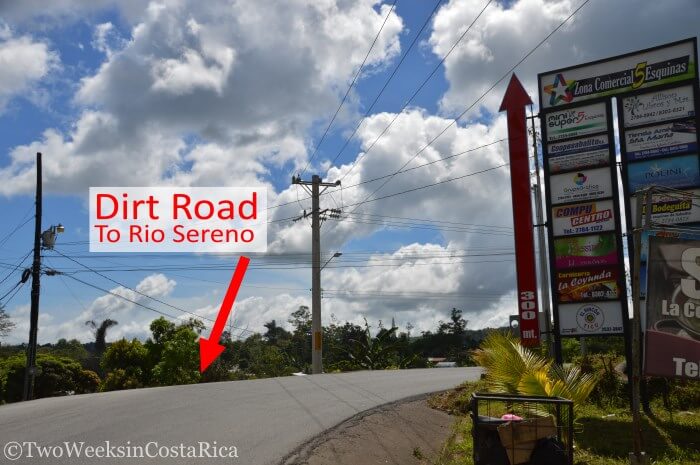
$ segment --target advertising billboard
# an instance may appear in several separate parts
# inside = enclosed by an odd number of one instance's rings
[[[593,235],[572,237],[567,237],[554,239],[554,259],[556,269],[564,269],[605,265],[614,265],[618,263],[618,256],[617,239],[615,233],[606,233]]]
[[[611,301],[609,302],[598,302],[563,304],[559,305],[560,335],[578,336],[623,334],[623,328],[622,309],[620,301]]]
[[[609,140],[607,134],[601,134],[571,141],[548,144],[547,150],[548,156],[549,173],[554,174],[567,171],[606,166],[609,164],[610,152]]]
[[[645,356],[644,366],[646,375],[693,379],[700,380],[700,236],[661,237],[649,235],[648,253],[649,261],[647,267]]]
[[[628,188],[630,194],[634,194],[638,191],[651,186],[658,186],[672,188],[679,188],[694,187],[700,185],[700,171],[697,154],[692,154],[668,158],[664,158],[635,163],[631,163],[627,166]]]
[[[700,223],[700,188],[687,191],[683,191],[655,194],[652,197],[652,203],[651,218],[653,223],[664,225],[695,223]],[[630,201],[631,221],[632,226],[636,229],[637,196],[633,196]],[[642,208],[642,224],[645,224],[646,204]]]
[[[604,103],[597,103],[559,111],[552,112],[545,115],[544,120],[547,130],[547,142],[571,138],[607,131],[607,126],[606,109]]]
[[[572,302],[579,302],[603,300],[615,300],[621,298],[621,291],[619,283],[619,271],[617,266],[611,267],[602,267],[589,269],[560,271],[556,271],[556,281],[558,301],[563,303]]]
[[[623,119],[624,127],[628,128],[644,124],[655,123],[680,118],[695,117],[694,97],[692,84],[680,87],[627,97],[622,99]]]
[[[625,132],[626,150],[626,161],[637,161],[661,157],[697,152],[697,142],[696,125],[693,119],[666,123],[654,126],[637,129],[630,129]]]
[[[615,230],[615,225],[614,204],[612,200],[607,200],[603,201],[598,201],[557,206],[553,207],[551,216],[552,220],[553,235],[556,237],[561,236],[603,232]]]
[[[615,95],[694,78],[697,69],[695,43],[693,39],[687,40],[572,67],[543,73],[538,76],[540,101],[540,108],[546,109],[575,103],[591,99]]]
[[[612,197],[613,193],[610,170],[609,168],[598,168],[562,174],[554,175],[550,177],[550,201],[554,205],[571,202],[590,200],[608,197]]]

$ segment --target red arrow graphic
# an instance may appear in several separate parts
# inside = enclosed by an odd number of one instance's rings
[[[531,192],[525,106],[532,103],[527,93],[514,73],[508,86],[499,111],[507,111],[507,116],[514,226],[515,240],[516,264],[521,341],[523,346],[530,347],[539,345],[539,325],[538,320],[536,271],[531,201]]]
[[[226,322],[229,316],[249,263],[251,259],[241,255],[224,298],[210,335],[208,339],[203,337],[199,339],[200,355],[200,372],[204,372],[221,354],[224,351],[225,347],[219,344],[220,339]]]

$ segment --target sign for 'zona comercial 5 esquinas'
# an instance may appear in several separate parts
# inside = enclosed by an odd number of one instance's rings
[[[694,42],[689,40],[658,48],[636,52],[611,59],[591,63],[587,65],[562,69],[540,76],[539,85],[540,89],[541,109],[550,108],[617,94],[693,78],[696,73]]]

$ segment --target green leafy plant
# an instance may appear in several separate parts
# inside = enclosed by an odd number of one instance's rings
[[[473,356],[475,361],[485,369],[487,386],[491,391],[524,395],[555,396],[562,397],[573,400],[576,406],[583,404],[595,387],[598,381],[598,375],[591,373],[582,373],[578,366],[562,367],[553,363],[553,361],[526,348],[522,347],[514,337],[506,333],[495,331],[487,335],[480,349],[475,350]]]

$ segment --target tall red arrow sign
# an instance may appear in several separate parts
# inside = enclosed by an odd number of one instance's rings
[[[209,338],[200,338],[199,342],[200,352],[200,372],[204,372],[221,354],[224,351],[225,347],[219,344],[220,339],[226,322],[229,316],[249,263],[250,259],[242,255],[239,260],[221,306],[213,327]]]
[[[513,73],[499,111],[507,111],[507,117],[512,196],[515,242],[518,297],[518,306],[520,322],[521,344],[527,347],[537,346],[540,342],[537,293],[536,271],[531,202],[531,192],[525,106],[533,104],[517,77]]]

